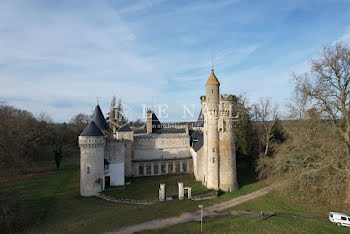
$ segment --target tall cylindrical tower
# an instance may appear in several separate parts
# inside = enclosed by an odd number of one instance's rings
[[[81,196],[93,196],[104,190],[104,157],[105,137],[101,131],[99,130],[94,121],[91,121],[79,137],[80,157],[80,167],[81,171],[80,175],[80,188]]]
[[[219,120],[220,138],[220,165],[219,169],[220,181],[219,186],[221,190],[228,191],[232,191],[238,189],[237,177],[236,166],[236,155],[235,148],[234,133],[233,129],[234,125],[233,113],[234,97],[233,95],[225,95],[220,97],[220,116]]]
[[[219,88],[220,84],[212,68],[212,71],[206,83],[206,97],[207,129],[207,173],[206,184],[208,188],[213,189],[218,189],[219,187],[219,141],[218,125],[219,101]]]

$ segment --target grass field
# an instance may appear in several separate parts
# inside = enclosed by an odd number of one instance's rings
[[[122,227],[155,219],[177,215],[183,212],[198,210],[198,205],[202,204],[206,207],[229,199],[250,193],[266,186],[266,182],[251,182],[241,174],[240,183],[242,188],[231,193],[226,193],[215,199],[195,202],[188,200],[173,200],[150,206],[144,205],[133,205],[112,203],[94,197],[86,198],[80,196],[79,189],[79,165],[77,160],[69,160],[62,163],[62,168],[53,172],[33,178],[4,183],[0,183],[1,189],[14,189],[18,193],[21,200],[32,218],[25,231],[31,232],[62,233],[97,233],[116,230]],[[233,231],[244,233],[254,232],[265,233],[275,232],[318,233],[328,232],[333,233],[350,231],[350,229],[342,228],[326,223],[322,223],[297,219],[291,219],[280,217],[272,217],[264,221],[257,218],[249,218],[245,217],[235,218],[230,217],[206,221],[204,225],[205,233],[229,233]],[[187,186],[191,186],[198,194],[209,191],[199,183],[194,181],[190,175],[174,175],[172,176],[146,177],[133,179],[131,184],[124,190],[112,189],[106,193],[114,193],[115,196],[142,199],[154,199],[157,195],[159,183],[164,181],[168,186],[168,194],[177,193],[177,182],[182,181]],[[273,192],[262,197],[246,202],[231,209],[236,210],[269,211],[298,213],[304,213],[316,215],[327,215],[329,209],[323,205],[317,205],[310,203],[301,203],[291,197],[277,192]],[[172,226],[154,233],[198,233],[199,224],[194,222]]]
[[[178,195],[178,182],[183,182],[185,187],[192,187],[192,195],[207,193],[212,190],[209,190],[199,182],[195,181],[193,175],[189,174],[179,174],[177,175],[165,175],[161,176],[145,177],[131,178],[130,180],[131,184],[125,186],[119,187],[112,187],[104,191],[105,194],[118,198],[140,199],[145,200],[153,200],[158,199],[158,191],[160,183],[165,183],[167,196]]]
[[[203,227],[203,233],[349,233],[350,228],[344,227],[339,227],[333,224],[297,219],[291,219],[280,217],[272,217],[263,221],[259,218],[255,217],[227,217],[204,222]],[[164,229],[154,231],[142,232],[145,233],[200,233],[200,222],[190,222],[185,224],[171,226]]]
[[[183,212],[198,210],[198,205],[202,203],[205,207],[228,199],[249,193],[265,186],[266,184],[262,182],[249,184],[244,185],[241,189],[231,193],[226,193],[215,199],[198,202],[187,200],[180,201],[176,200],[164,202],[153,206],[141,205],[118,204],[106,201],[93,197],[87,198],[81,197],[79,192],[80,186],[79,164],[68,162],[62,162],[62,168],[51,173],[28,179],[10,182],[0,183],[1,189],[14,189],[18,194],[24,206],[26,207],[32,218],[26,230],[30,232],[67,233],[97,233],[116,230],[121,227],[143,222],[158,218],[177,215]],[[139,179],[144,180],[150,179],[158,182],[152,182],[157,187],[155,193],[149,188],[145,189],[148,191],[145,197],[152,197],[157,194],[159,181],[165,182],[166,177],[150,177]],[[185,183],[192,183],[193,187],[199,192],[204,192],[203,187],[198,183],[187,178]],[[141,191],[145,185],[144,183],[133,183],[140,188],[134,188],[134,191]],[[177,178],[169,176],[167,180],[171,183],[175,183],[181,176]],[[134,196],[131,192],[129,196]]]
[[[203,229],[204,229],[204,233],[230,233],[234,232],[241,233],[350,233],[350,228],[346,227],[339,227],[334,224],[314,221],[275,216],[277,217],[271,217],[263,221],[259,218],[253,217],[228,217],[205,221]],[[263,196],[246,202],[221,212],[225,212],[234,210],[239,211],[267,211],[300,214],[306,214],[321,217],[327,217],[329,212],[335,210],[350,213],[347,211],[340,207],[336,208],[321,204],[309,201],[301,201],[293,197],[293,195],[284,191],[274,191]],[[146,232],[144,233],[179,233],[180,231],[186,233],[198,233],[200,226],[198,222],[189,222],[189,223],[172,226],[164,229]]]

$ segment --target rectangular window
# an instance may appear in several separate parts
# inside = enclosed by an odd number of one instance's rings
[[[173,162],[169,162],[168,165],[168,173],[174,172],[173,171]]]
[[[180,171],[180,162],[176,162],[175,167],[175,171],[179,173]]]
[[[144,165],[143,164],[139,164],[139,175],[144,175]]]
[[[146,163],[146,173],[147,175],[151,175],[152,173],[152,165],[148,163],[147,165]]]
[[[164,174],[162,175],[166,174],[166,165],[167,164],[163,163],[161,165],[161,174]]]
[[[183,169],[182,167],[183,171],[183,172],[187,172],[187,163],[185,160],[182,164]]]
[[[87,167],[87,174],[91,173],[90,172],[90,167]]]
[[[212,160],[213,163],[215,163],[215,157],[213,157]]]
[[[212,148],[212,152],[215,152],[215,148]]]
[[[159,164],[158,163],[154,163],[154,174],[159,174]]]

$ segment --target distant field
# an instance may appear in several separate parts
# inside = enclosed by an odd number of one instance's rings
[[[32,178],[3,183],[0,183],[1,189],[14,189],[18,193],[26,208],[32,218],[26,230],[30,232],[61,233],[97,233],[116,230],[121,227],[143,222],[158,218],[177,215],[183,212],[198,210],[198,205],[202,203],[205,207],[228,199],[249,193],[265,186],[266,184],[262,182],[244,185],[240,190],[230,193],[226,193],[216,199],[197,202],[186,200],[181,201],[177,200],[164,202],[153,206],[120,204],[109,202],[94,197],[86,198],[80,196],[80,184],[79,163],[73,162],[63,162],[62,166],[59,170],[55,170],[51,173]],[[176,176],[156,177],[152,177],[153,182],[148,182],[155,185],[157,190],[153,192],[151,188],[144,188],[153,194],[152,197],[158,193],[158,185],[159,181],[174,185],[180,177],[183,182],[192,184],[194,188],[198,186],[197,192],[204,191],[202,186],[198,183],[190,179],[189,175],[184,176]],[[148,186],[145,184],[139,183],[140,186]],[[135,196],[140,196],[136,191]],[[170,189],[169,193],[175,192]],[[147,180],[151,177],[143,179]],[[134,191],[141,190],[139,188]],[[129,196],[133,196],[131,192]]]

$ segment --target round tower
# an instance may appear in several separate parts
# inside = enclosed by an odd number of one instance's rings
[[[233,127],[234,125],[233,111],[234,101],[234,95],[226,95],[220,97],[220,116],[219,120],[220,140],[220,166],[219,170],[220,180],[219,186],[221,190],[228,191],[232,191],[238,189],[237,177],[236,166],[236,157],[234,135]]]
[[[104,190],[104,158],[105,136],[97,126],[94,121],[91,121],[79,137],[80,157],[80,167],[81,171],[80,176],[80,188],[81,196],[93,196]]]
[[[206,186],[211,189],[218,189],[219,187],[219,141],[218,125],[219,103],[219,90],[220,84],[212,69],[211,73],[206,83],[206,113],[207,141],[207,161]]]

